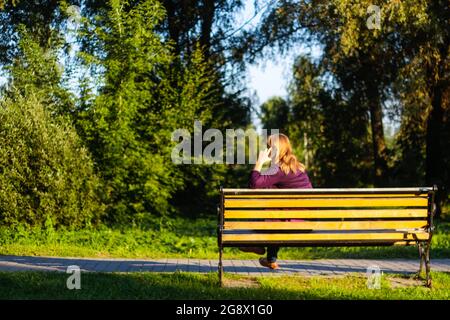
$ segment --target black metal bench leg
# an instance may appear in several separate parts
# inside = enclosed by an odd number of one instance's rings
[[[421,242],[419,242],[417,243],[418,247],[420,261],[420,265],[418,273],[415,276],[416,279],[423,279],[422,276],[423,267],[424,263],[424,253],[425,255],[424,244]]]
[[[430,250],[431,244],[432,243],[428,242],[427,243],[424,256],[425,260],[426,276],[426,286],[430,288],[431,288],[432,284],[432,281],[430,273],[430,268],[431,270],[430,263]]]
[[[430,251],[431,243],[429,242],[419,242],[418,244],[419,248],[420,262],[420,267],[418,272],[415,278],[425,280],[425,283],[427,287],[431,288],[432,284],[432,282],[430,272],[431,267],[430,266]],[[423,268],[425,264],[425,279],[423,276],[422,278]]]
[[[223,249],[221,245],[219,248],[219,263],[218,267],[219,283],[222,288],[223,285],[223,263],[222,261]]]

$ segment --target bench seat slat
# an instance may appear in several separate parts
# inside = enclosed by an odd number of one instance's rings
[[[329,207],[411,207],[426,207],[428,204],[428,198],[376,198],[372,199],[364,198],[338,199],[225,199],[224,202],[225,208],[294,208]]]
[[[308,240],[306,241],[274,241],[266,242],[268,241],[246,242],[232,242],[222,243],[223,247],[244,247],[248,246],[252,247],[256,246],[261,247],[272,245],[286,247],[336,247],[369,246],[409,246],[417,244],[415,240],[400,241],[394,240],[358,240],[350,241],[352,240],[337,241],[333,240],[329,241],[328,240],[322,241],[315,241]]]
[[[224,215],[225,219],[265,219],[273,218],[277,219],[288,218],[312,218],[316,219],[329,218],[427,218],[427,209],[366,209],[354,210],[350,209],[346,210],[266,210],[262,210],[225,210]]]
[[[411,221],[399,220],[397,221],[348,221],[340,222],[342,221],[326,222],[311,221],[299,222],[275,222],[271,221],[257,222],[224,222],[224,230],[301,230],[360,230],[407,229],[424,228],[428,225],[426,220],[420,221]]]
[[[243,242],[259,242],[282,241],[357,241],[372,240],[387,241],[424,240],[429,240],[429,233],[423,232],[418,232],[414,234],[406,234],[398,232],[392,232],[390,233],[314,233],[292,234],[279,234],[275,233],[271,234],[259,234],[255,233],[251,234],[222,234],[222,243]]]

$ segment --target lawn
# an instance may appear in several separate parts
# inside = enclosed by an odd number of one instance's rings
[[[200,219],[189,221],[179,218],[163,221],[159,225],[152,229],[135,228],[117,229],[106,228],[74,231],[64,230],[59,231],[38,229],[28,230],[23,230],[0,229],[0,254],[7,255],[65,256],[88,257],[143,258],[184,258],[188,257],[203,258],[217,258],[217,240],[215,230],[215,222],[207,219]],[[413,247],[377,247],[373,248],[361,247],[351,248],[283,248],[279,256],[285,259],[351,258],[393,258],[397,257],[412,258],[417,258],[417,249]],[[450,258],[450,223],[444,222],[438,225],[432,244],[432,258]],[[224,257],[235,258],[254,258],[254,255],[243,253],[234,248],[226,248]]]
[[[248,277],[226,274],[226,288],[219,288],[217,282],[217,273],[201,274],[178,272],[171,274],[147,273],[82,273],[82,290],[66,290],[67,274],[51,272],[0,272],[0,299],[218,299],[434,299],[450,299],[450,273],[433,272],[433,289],[425,288],[422,283],[401,275],[383,275],[381,290],[367,289],[365,275],[350,275],[342,277]],[[0,254],[19,255],[96,257],[135,258],[217,258],[216,220],[204,218],[193,220],[178,218],[162,218],[144,227],[87,229],[79,231],[46,229],[0,228]],[[417,258],[417,249],[413,247],[355,247],[351,248],[283,248],[279,256],[283,259],[354,258]],[[432,245],[432,258],[450,258],[450,221],[438,221]],[[225,259],[236,258],[256,258],[253,254],[243,253],[234,248],[226,248]]]
[[[191,257],[201,259],[218,258],[218,252],[215,219],[209,219],[205,218],[193,220],[181,218],[162,218],[145,227],[88,229],[73,231],[69,230],[39,229],[28,230],[23,228],[0,228],[0,255],[14,255],[84,257],[141,258],[145,259],[160,258],[187,258]],[[280,252],[280,258],[285,259],[353,258],[418,258],[417,248],[413,247],[367,247],[329,248],[282,248]],[[450,258],[450,222],[446,221],[437,222],[437,229],[432,240],[431,258]],[[241,252],[235,248],[225,248],[225,259],[233,258],[254,259],[255,255]]]
[[[144,273],[121,274],[115,273],[81,273],[81,290],[70,290],[66,288],[67,274],[51,272],[0,272],[0,299],[158,299],[259,299],[267,300],[306,299],[442,299],[446,300],[450,299],[450,274],[437,272],[433,273],[433,288],[429,289],[421,285],[423,283],[405,276],[395,275],[383,275],[381,283],[381,289],[367,289],[365,276],[350,276],[329,278],[325,277],[302,277],[296,276],[284,277],[247,277],[232,275],[226,275],[225,287],[219,288],[216,273],[200,274],[176,272],[172,274]]]

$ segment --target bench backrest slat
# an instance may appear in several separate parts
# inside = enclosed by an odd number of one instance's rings
[[[427,225],[427,221],[421,220],[399,220],[395,221],[338,221],[340,222],[332,221],[322,221],[282,222],[271,221],[257,222],[253,221],[237,222],[233,221],[224,223],[224,229],[227,230],[375,230],[398,229],[424,229]]]
[[[276,199],[269,198],[259,199],[241,199],[225,198],[225,207],[230,208],[301,208],[324,207],[350,207],[354,208],[359,207],[419,207],[426,208],[428,204],[428,199],[420,197],[388,198],[390,197],[362,198],[347,198],[323,197],[325,198],[313,199],[301,199],[297,198],[283,199],[278,198]]]
[[[226,209],[224,213],[225,219],[273,219],[282,218],[291,219],[295,218],[299,219],[342,218],[373,218],[377,219],[382,218],[427,218],[428,212],[427,208],[421,209],[398,209],[394,210],[386,209],[355,209],[341,210],[337,209],[315,210],[303,209],[305,210],[281,210],[264,209],[254,210],[232,210]]]

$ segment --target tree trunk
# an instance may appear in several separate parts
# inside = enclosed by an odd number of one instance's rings
[[[387,160],[386,147],[383,128],[382,112],[382,108],[378,94],[377,90],[373,88],[369,88],[368,99],[372,133],[373,154],[374,160],[374,183],[376,187],[386,186],[388,183],[386,175],[387,171]]]
[[[180,31],[178,18],[176,12],[176,5],[173,0],[168,0],[164,1],[164,6],[166,10],[167,14],[169,35],[170,39],[174,42],[174,51],[177,56],[179,55],[181,51],[180,44]]]
[[[447,192],[444,188],[448,173],[444,164],[442,148],[444,144],[442,140],[444,117],[443,96],[446,88],[448,88],[448,81],[446,77],[448,70],[448,33],[446,39],[438,48],[440,57],[440,60],[434,60],[427,65],[427,78],[431,82],[428,88],[431,105],[431,109],[428,115],[426,133],[426,182],[428,186],[436,185],[439,187],[435,197],[436,209],[436,216],[440,218],[442,201],[447,198]]]
[[[205,56],[209,56],[211,44],[211,34],[212,28],[215,12],[215,0],[203,0],[203,4],[201,12],[201,17],[202,21],[201,26],[201,32],[200,43],[204,50]]]
[[[436,215],[440,217],[441,209],[441,197],[443,182],[443,178],[444,168],[442,159],[441,138],[441,130],[443,121],[442,96],[442,89],[439,83],[430,88],[431,108],[427,121],[426,138],[426,182],[427,186],[437,185],[440,188],[436,195]]]

